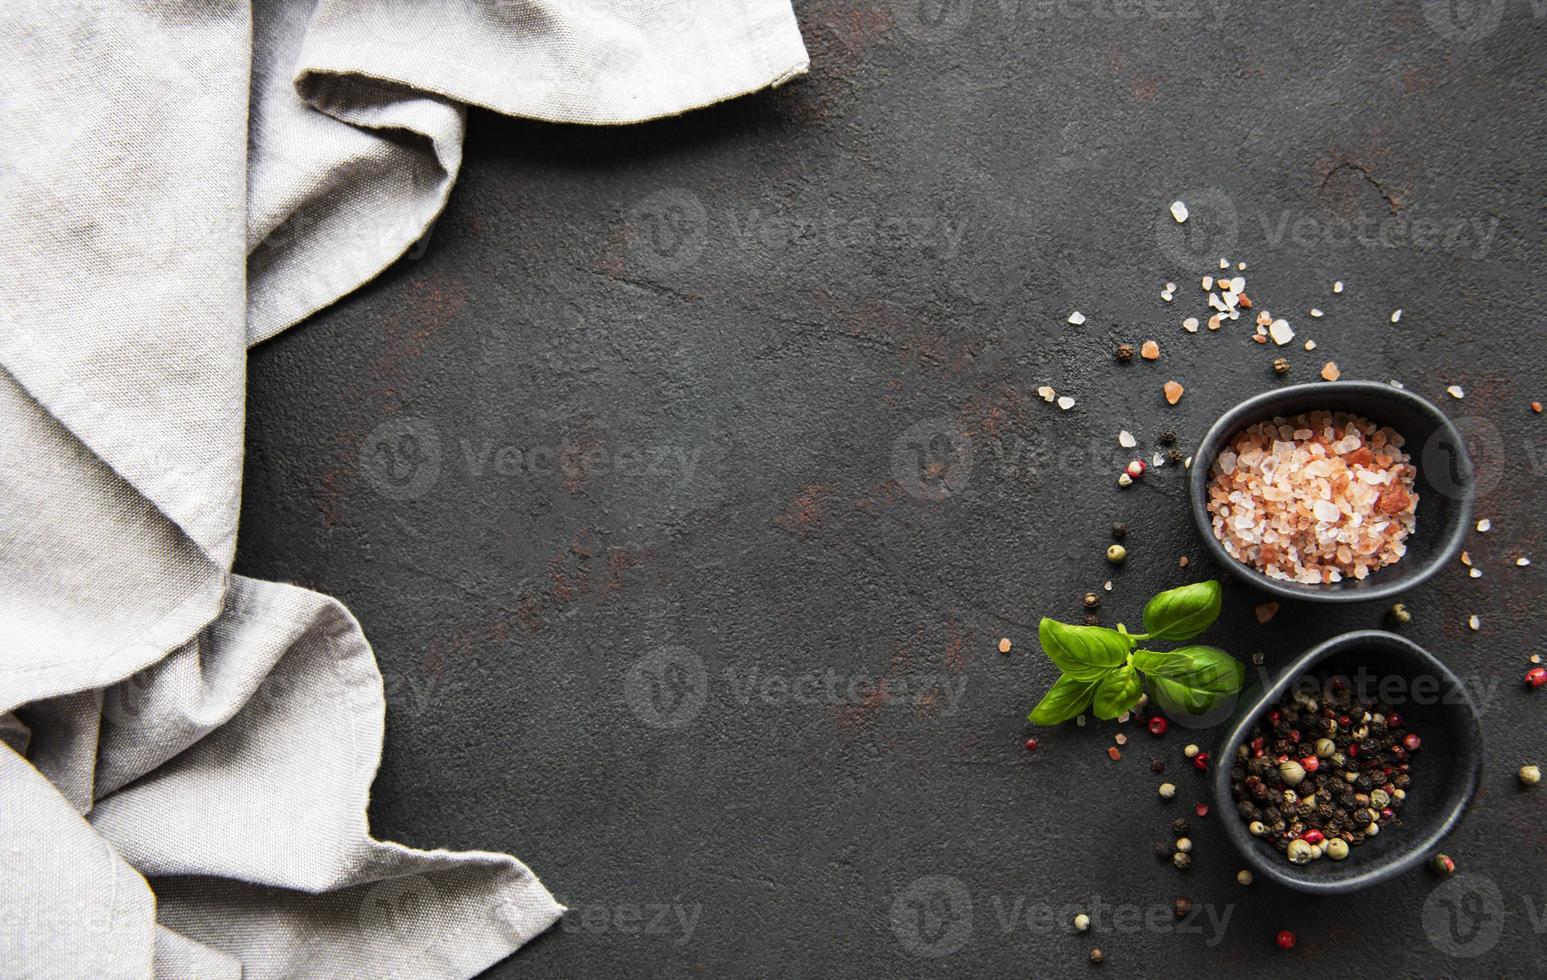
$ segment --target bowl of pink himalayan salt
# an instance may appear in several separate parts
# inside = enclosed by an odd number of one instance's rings
[[[1409,391],[1384,383],[1342,381],[1292,386],[1258,395],[1232,408],[1215,423],[1196,449],[1189,477],[1192,515],[1208,551],[1224,569],[1277,596],[1327,602],[1355,602],[1390,598],[1425,581],[1458,553],[1470,524],[1475,490],[1474,471],[1461,433],[1433,404]]]

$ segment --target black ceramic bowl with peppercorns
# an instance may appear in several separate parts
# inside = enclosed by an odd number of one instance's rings
[[[1341,381],[1298,385],[1266,392],[1236,405],[1217,420],[1195,450],[1189,476],[1190,506],[1195,525],[1213,559],[1229,572],[1278,597],[1324,602],[1355,602],[1390,598],[1427,580],[1459,552],[1472,517],[1475,476],[1462,434],[1436,406],[1407,390],[1378,382]],[[1399,543],[1406,553],[1359,579],[1350,574],[1337,581],[1308,583],[1275,577],[1227,551],[1209,507],[1210,489],[1219,475],[1214,464],[1233,450],[1233,441],[1253,424],[1315,412],[1346,413],[1400,434],[1413,471],[1409,490],[1418,497],[1411,511],[1412,528]],[[1401,510],[1407,490],[1387,492],[1380,486],[1380,504],[1395,500],[1394,512]],[[1373,510],[1360,520],[1372,523],[1402,517]],[[1353,518],[1345,514],[1331,525],[1346,530]],[[1265,505],[1256,500],[1259,513]]]
[[[1237,713],[1212,759],[1215,806],[1230,838],[1256,874],[1300,891],[1325,894],[1352,892],[1384,881],[1418,866],[1459,821],[1477,789],[1482,769],[1482,741],[1476,708],[1464,685],[1438,659],[1407,639],[1388,632],[1368,630],[1342,634],[1306,652]]]

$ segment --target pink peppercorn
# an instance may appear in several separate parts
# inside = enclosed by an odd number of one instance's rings
[[[1401,728],[1403,720],[1400,714],[1394,712],[1386,716],[1386,721],[1388,728]]]
[[[1195,812],[1198,817],[1206,817],[1210,811],[1209,805],[1201,802],[1195,805]]]
[[[1148,729],[1152,735],[1159,737],[1165,735],[1168,730],[1169,726],[1167,719],[1158,715],[1151,718],[1148,723]]]
[[[1196,769],[1201,770],[1206,770],[1209,757],[1208,752],[1199,752],[1193,759],[1193,763]]]
[[[1275,941],[1277,946],[1281,949],[1288,950],[1294,947],[1296,940],[1295,934],[1287,930],[1282,930],[1276,936]]]
[[[1525,683],[1533,688],[1537,688],[1547,685],[1547,668],[1539,666],[1529,670],[1525,676]]]
[[[1323,832],[1318,829],[1313,828],[1302,833],[1302,838],[1307,844],[1315,845],[1323,843],[1325,839]]]
[[[1421,745],[1421,738],[1415,733],[1408,733],[1403,740],[1403,746],[1409,752],[1418,750]]]
[[[1299,760],[1301,765],[1307,773],[1315,773],[1319,768],[1320,759],[1312,754]]]
[[[1039,741],[1033,737],[1027,739],[1024,744],[1026,749],[1030,752],[1035,752],[1039,747]]]

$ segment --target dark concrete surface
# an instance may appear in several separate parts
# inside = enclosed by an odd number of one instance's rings
[[[913,3],[799,2],[813,73],[782,90],[635,130],[564,129],[472,113],[464,170],[445,215],[419,250],[361,293],[253,351],[240,571],[338,595],[364,623],[389,685],[389,731],[370,816],[378,835],[423,846],[509,850],[530,864],[574,912],[490,976],[1082,976],[1096,944],[1108,975],[1525,976],[1547,973],[1547,789],[1520,791],[1515,768],[1547,760],[1546,697],[1520,685],[1528,654],[1541,651],[1547,550],[1536,522],[1547,472],[1547,420],[1526,407],[1547,394],[1543,188],[1547,175],[1547,9],[1529,0],[1294,5],[961,0],[930,27]],[[1468,876],[1444,887],[1422,871],[1374,892],[1316,901],[1265,885],[1242,889],[1216,814],[1194,822],[1195,868],[1184,876],[1154,861],[1150,847],[1206,790],[1180,750],[1215,733],[1134,734],[1120,763],[1107,759],[1113,724],[1047,730],[1029,755],[1024,716],[1055,676],[1033,632],[1040,614],[1078,619],[1082,593],[1113,577],[1102,619],[1132,621],[1151,591],[1213,574],[1193,536],[1175,467],[1119,491],[1117,429],[1132,429],[1147,452],[1167,426],[1187,445],[1233,402],[1278,383],[1267,365],[1282,352],[1306,381],[1331,357],[1349,378],[1400,379],[1469,424],[1493,530],[1468,544],[1485,577],[1456,566],[1409,596],[1413,637],[1478,686],[1489,749],[1482,794],[1447,848]],[[1251,613],[1260,596],[1233,584],[1210,641],[1273,666],[1338,631],[1379,624],[1383,608],[1287,606],[1266,628]],[[1178,322],[1203,310],[1197,279],[1219,253],[1248,263],[1248,292],[1321,345],[1314,354],[1251,344],[1246,322],[1190,337]],[[1160,339],[1160,364],[1115,365],[1114,342]],[[1103,559],[1111,520],[1128,521],[1130,561],[1114,576]],[[1156,800],[1153,755],[1182,789],[1171,806]],[[1073,936],[1062,925],[1075,906],[1099,910],[1092,934]],[[1195,209],[1184,241],[1163,209],[1179,196]],[[1066,414],[1036,398],[1044,382],[1079,399]],[[1168,908],[1182,894],[1201,910],[1179,929]],[[912,686],[883,700],[868,685],[883,677]],[[1174,409],[1159,394],[1172,376],[1188,388]],[[1292,953],[1273,947],[1280,928],[1299,933]]]

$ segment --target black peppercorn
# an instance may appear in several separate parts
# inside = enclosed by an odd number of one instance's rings
[[[1182,463],[1185,459],[1185,455],[1179,448],[1172,448],[1167,453],[1167,459],[1174,463]]]
[[[1177,439],[1176,433],[1172,430],[1167,429],[1162,431],[1157,438],[1161,445],[1171,445],[1175,443]]]
[[[1087,592],[1083,599],[1084,605],[1088,608],[1097,608],[1100,604],[1100,598],[1098,594],[1094,592]]]
[[[1163,841],[1155,842],[1153,850],[1157,860],[1164,862],[1172,860],[1173,848],[1169,843]]]
[[[1185,835],[1189,832],[1190,826],[1188,822],[1185,818],[1177,817],[1172,823],[1172,829],[1175,834],[1180,835]]]
[[[1122,522],[1114,522],[1111,527],[1112,536],[1116,539],[1121,540],[1127,536],[1128,528],[1126,524]]]
[[[1160,758],[1152,758],[1150,765],[1152,772],[1159,774],[1165,772],[1165,764]]]
[[[1290,364],[1286,358],[1280,357],[1274,360],[1272,366],[1274,373],[1281,376],[1290,372]]]
[[[1119,343],[1115,350],[1115,355],[1118,360],[1125,362],[1130,361],[1134,353],[1133,345],[1129,343]]]
[[[1100,964],[1104,961],[1104,956],[1100,948],[1093,948],[1090,953],[1090,961],[1094,964]]]
[[[1175,917],[1179,919],[1184,919],[1192,910],[1192,904],[1191,900],[1185,897],[1179,897],[1174,900],[1173,906]]]
[[[1096,626],[1100,624],[1100,620],[1099,615],[1094,612],[1088,612],[1084,617],[1084,624],[1088,626]]]

